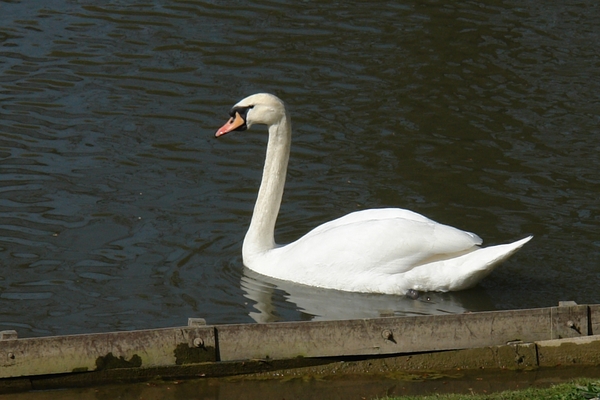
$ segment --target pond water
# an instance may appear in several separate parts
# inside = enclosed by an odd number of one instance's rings
[[[516,371],[492,369],[487,370],[467,371],[395,373],[382,375],[365,374],[349,376],[307,376],[279,378],[269,377],[202,378],[195,380],[123,384],[63,390],[51,390],[3,395],[3,400],[91,400],[124,399],[170,400],[189,399],[216,400],[285,399],[295,400],[308,399],[349,400],[380,399],[390,396],[411,396],[438,395],[444,393],[458,393],[466,395],[479,394],[489,394],[495,392],[522,390],[529,388],[543,388],[583,378],[598,379],[600,372],[597,367],[578,367],[570,366],[566,368],[541,369],[530,371],[524,370]]]
[[[261,0],[257,2],[176,0],[130,1],[51,0],[39,2],[0,0],[0,329],[15,329],[24,337],[186,325],[187,317],[204,317],[210,323],[351,318],[553,306],[562,300],[599,304],[600,254],[600,73],[600,5],[595,1],[439,1],[363,2]],[[267,280],[243,269],[240,245],[248,225],[262,169],[266,136],[261,128],[215,140],[213,132],[227,120],[229,108],[241,98],[261,90],[279,95],[292,113],[294,137],[287,184],[276,233],[279,243],[290,242],[320,223],[362,208],[394,206],[414,210],[438,221],[480,234],[486,244],[508,242],[533,234],[535,239],[475,288],[464,292],[422,295],[419,299],[318,290]]]

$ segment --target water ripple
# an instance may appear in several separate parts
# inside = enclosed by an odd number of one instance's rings
[[[309,319],[320,313],[294,302],[292,293],[244,280],[239,248],[250,216],[264,157],[265,134],[246,132],[216,141],[212,136],[234,102],[251,92],[270,91],[282,96],[293,114],[294,138],[288,182],[277,230],[278,241],[293,240],[319,223],[360,208],[398,205],[422,212],[438,220],[480,233],[489,242],[501,242],[533,232],[537,239],[472,293],[443,296],[412,311],[436,312],[453,303],[472,310],[478,299],[486,309],[556,305],[557,299],[591,303],[600,301],[595,294],[599,207],[596,197],[599,137],[598,10],[593,1],[528,3],[510,1],[434,3],[301,3],[284,0],[264,0],[239,7],[237,2],[181,0],[160,3],[69,1],[53,0],[34,5],[3,1],[0,19],[0,202],[0,325],[19,328],[21,336],[155,327],[184,324],[189,316],[204,316],[211,322],[249,322],[259,303],[245,296],[245,289],[272,293],[273,311],[268,318]],[[390,300],[339,295],[340,303],[377,304]]]

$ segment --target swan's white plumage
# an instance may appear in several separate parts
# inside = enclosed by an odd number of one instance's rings
[[[473,286],[530,240],[531,236],[510,244],[480,248],[482,241],[477,235],[438,223],[414,212],[396,208],[374,209],[355,212],[318,226],[296,241],[284,246],[275,245],[274,228],[282,197],[291,141],[291,121],[281,100],[271,94],[258,94],[247,97],[234,106],[231,119],[217,131],[216,137],[260,123],[269,125],[269,135],[263,176],[251,222],[243,244],[243,261],[248,268],[267,276],[312,286],[349,291],[398,294],[404,294],[411,289],[422,291],[450,291],[466,289]]]

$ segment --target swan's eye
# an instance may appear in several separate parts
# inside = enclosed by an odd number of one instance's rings
[[[245,119],[244,120],[246,119],[246,115],[249,109],[255,108],[254,107],[254,105],[250,105],[252,106],[240,107],[235,107],[231,109],[229,113],[232,118],[235,118],[236,113],[240,114],[241,117]]]

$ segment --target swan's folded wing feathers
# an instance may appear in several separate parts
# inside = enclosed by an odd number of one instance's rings
[[[382,212],[366,212],[354,213],[323,225],[311,231],[297,241],[287,246],[290,251],[314,265],[327,265],[331,262],[342,264],[350,271],[359,272],[367,266],[375,268],[382,273],[395,273],[407,271],[429,259],[443,259],[446,254],[450,255],[470,250],[481,243],[481,239],[476,235],[445,225],[440,224],[414,213],[410,213],[410,219],[388,208],[387,219]]]

